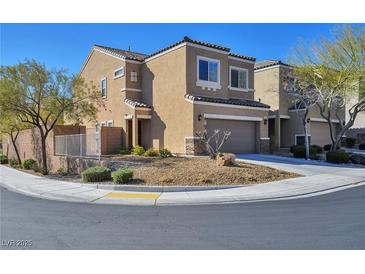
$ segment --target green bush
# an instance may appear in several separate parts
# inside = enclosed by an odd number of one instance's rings
[[[317,154],[319,154],[323,153],[323,148],[321,146],[317,145],[311,145],[312,148],[315,149]]]
[[[32,166],[33,168],[35,164],[36,166],[37,162],[33,159],[27,159],[25,160],[24,160],[23,164],[23,168],[28,170],[31,169],[32,169]]]
[[[8,159],[6,155],[4,155],[0,154],[0,164],[8,164]]]
[[[344,151],[342,150],[335,150],[337,151],[333,151],[327,152],[326,157],[327,162],[332,163],[340,164],[343,163],[348,163],[350,160],[350,155]]]
[[[167,149],[160,149],[159,151],[160,157],[164,158],[171,157],[172,155],[172,153]]]
[[[292,148],[294,158],[305,158],[306,154],[305,146],[301,145],[297,145]],[[311,158],[316,158],[317,150],[317,149],[312,146],[311,145],[309,149],[310,157]]]
[[[359,144],[359,149],[361,150],[365,150],[365,143],[361,143],[363,144]]]
[[[123,155],[127,155],[131,153],[130,150],[125,147],[121,147],[119,151],[119,154]]]
[[[132,149],[131,154],[134,155],[142,156],[145,152],[144,148],[138,145],[136,146]]]
[[[149,148],[146,152],[145,150],[144,156],[147,157],[158,157],[159,155],[159,151],[153,148]]]
[[[85,170],[81,173],[82,178],[83,182],[97,182],[111,180],[111,170],[107,168],[99,166],[95,166],[97,167],[92,167]]]
[[[19,164],[17,160],[15,159],[9,159],[9,165],[14,168],[20,167],[19,166]]]
[[[127,168],[123,168],[119,169],[115,172],[112,174],[113,182],[116,184],[125,184],[130,180],[133,178],[133,172],[131,169]]]
[[[352,148],[354,147],[356,143],[356,139],[355,138],[351,138],[350,137],[346,138],[346,145],[348,148]]]
[[[358,164],[365,165],[365,155],[359,154],[350,154],[350,161],[355,164]]]

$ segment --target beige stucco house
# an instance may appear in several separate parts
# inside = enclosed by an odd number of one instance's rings
[[[99,110],[96,124],[86,124],[87,127],[97,129],[101,126],[123,127],[122,142],[126,147],[141,145],[146,148],[153,147],[158,149],[166,148],[175,153],[188,154],[196,154],[200,152],[199,140],[194,133],[207,130],[209,135],[216,129],[231,130],[231,137],[222,149],[227,152],[241,153],[268,152],[269,148],[268,121],[269,105],[254,100],[255,94],[254,74],[255,58],[234,54],[228,48],[194,40],[184,36],[184,39],[159,51],[149,55],[97,45],[93,47],[79,74],[87,81],[91,81],[100,88],[105,107]]]
[[[287,77],[292,77],[292,67],[280,61],[270,61],[256,62],[254,75],[255,87],[255,99],[271,106],[269,117],[269,137],[272,150],[289,147],[296,144],[302,144],[304,141],[304,130],[300,119],[302,110],[295,109],[292,103],[284,88],[285,83],[284,79]],[[309,113],[309,131],[311,144],[314,144],[322,146],[331,143],[329,132],[329,126],[325,119],[320,115],[318,107],[314,106]],[[336,130],[340,130],[339,119],[333,119],[332,122]]]

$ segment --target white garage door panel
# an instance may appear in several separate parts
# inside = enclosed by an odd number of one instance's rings
[[[255,122],[247,121],[222,120],[218,119],[207,119],[207,124],[208,136],[211,136],[215,129],[227,130],[231,130],[231,135],[228,140],[224,145],[221,152],[242,153],[254,153],[256,144],[255,128]]]

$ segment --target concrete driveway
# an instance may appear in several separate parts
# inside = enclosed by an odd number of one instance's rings
[[[266,166],[300,174],[307,176],[325,174],[334,174],[347,175],[352,177],[354,176],[365,177],[365,168],[361,166],[355,166],[351,164],[334,164],[313,160],[309,160],[286,157],[273,155],[255,154],[236,154],[237,160],[241,160],[247,162]]]

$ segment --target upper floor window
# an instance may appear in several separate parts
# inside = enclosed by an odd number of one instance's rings
[[[102,96],[104,99],[107,95],[107,82],[106,78],[103,78],[101,81],[101,90]]]
[[[248,71],[247,69],[230,66],[230,89],[236,90],[240,90],[247,91],[248,89]]]
[[[114,79],[116,79],[120,77],[124,76],[124,67],[123,67],[116,69],[114,72]]]
[[[208,58],[204,57],[198,56],[197,61],[197,74],[198,78],[197,85],[204,87],[220,88],[219,83],[220,85],[220,61],[218,60]]]
[[[136,71],[132,71],[131,74],[131,81],[133,82],[137,82],[138,80],[138,75]]]

